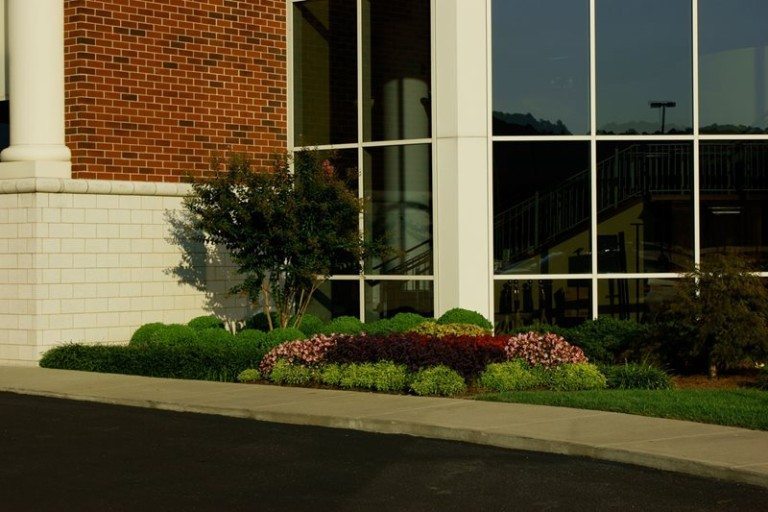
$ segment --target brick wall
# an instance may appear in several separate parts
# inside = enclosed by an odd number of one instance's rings
[[[188,174],[199,176],[206,172],[212,155],[234,151],[249,153],[258,167],[270,166],[272,155],[286,148],[286,29],[284,0],[65,0],[66,142],[73,154],[73,178],[178,182]]]

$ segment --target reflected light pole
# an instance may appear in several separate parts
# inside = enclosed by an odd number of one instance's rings
[[[660,108],[662,113],[661,132],[663,135],[665,132],[665,120],[666,108],[672,108],[676,107],[676,102],[672,101],[650,101],[649,104],[650,108],[656,109]]]

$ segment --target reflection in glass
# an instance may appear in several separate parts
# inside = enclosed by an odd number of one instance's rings
[[[360,317],[360,285],[358,280],[348,281],[329,280],[320,285],[313,295],[312,300],[306,312],[315,315],[326,321],[341,316],[347,316]]]
[[[672,143],[604,142],[598,144],[597,185],[598,231],[598,268],[600,272],[675,272],[689,270],[693,259],[692,144],[688,142]]]
[[[434,314],[433,281],[400,281],[366,280],[365,285],[365,321],[370,322],[380,319],[390,318],[398,313],[405,312],[417,313],[426,317],[432,317]]]
[[[616,0],[596,0],[597,129],[600,134],[623,134],[692,133],[692,53],[691,0],[648,0],[638,1]]]
[[[365,219],[365,233],[368,240],[384,242],[392,250],[383,257],[370,257],[365,264],[366,274],[428,275],[432,273],[432,198],[431,175],[431,147],[428,143],[415,145],[366,148],[364,155],[364,194],[366,202]]]
[[[348,143],[357,141],[357,97],[356,0],[310,0],[294,4],[294,69],[294,130],[296,146]]]
[[[583,279],[551,280],[499,281],[494,282],[495,312],[495,327],[497,332],[503,332],[537,323],[551,324],[568,327],[580,324],[591,317],[591,281]]]
[[[699,49],[700,117],[701,133],[768,133],[768,29],[768,3],[764,0],[699,0]]]
[[[768,270],[768,182],[768,141],[702,141],[700,145],[700,202],[701,245],[702,259],[713,253],[738,253],[755,261],[755,270]]]
[[[494,0],[492,20],[493,76],[493,135],[589,134],[589,2],[585,0]]]
[[[364,0],[363,5],[363,91],[364,141],[398,140],[429,137],[431,112],[430,96],[431,78],[430,16],[430,0]]]
[[[634,320],[640,322],[650,320],[664,307],[664,303],[669,300],[676,282],[674,279],[603,279],[598,281],[598,316],[610,316],[624,320]]]
[[[494,270],[496,274],[545,274],[590,273],[591,267],[589,230],[590,226],[590,145],[586,142],[495,142],[494,147]]]

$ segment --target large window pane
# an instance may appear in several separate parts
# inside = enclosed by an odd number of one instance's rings
[[[597,187],[598,197],[598,268],[600,272],[673,272],[689,270],[693,257],[692,144],[687,142],[677,143],[604,142],[598,144]]]
[[[294,132],[296,145],[303,146],[357,142],[357,101],[356,0],[309,0],[294,4]]]
[[[365,286],[365,321],[369,322],[381,319],[390,318],[401,312],[417,313],[426,317],[434,316],[434,304],[433,281],[382,281],[368,280]]]
[[[364,140],[371,141],[425,138],[430,136],[431,95],[430,0],[363,0],[363,50]]]
[[[664,303],[670,299],[676,282],[674,279],[607,279],[598,281],[598,316],[611,316],[615,318],[626,320],[645,321],[650,320],[664,307]]]
[[[591,280],[575,279],[574,280],[496,281],[494,286],[495,300],[495,326],[498,333],[537,323],[555,324],[565,327],[577,325],[591,317]]]
[[[365,222],[365,232],[367,240],[384,242],[392,250],[386,256],[369,258],[365,264],[367,274],[428,275],[432,273],[432,199],[431,176],[431,147],[427,144],[367,148],[364,154],[364,193],[366,201]]]
[[[589,228],[590,224],[590,145],[586,142],[495,142],[494,147],[494,260],[495,274],[542,274],[591,273]]]
[[[691,133],[692,129],[692,54],[691,0],[648,0],[638,1],[616,0],[596,0],[597,125],[598,133],[617,134]]]
[[[329,280],[320,285],[313,295],[312,300],[306,312],[315,315],[326,321],[341,316],[347,316],[360,317],[360,284],[358,280],[348,281]]]
[[[699,0],[699,36],[700,124],[702,133],[768,133],[768,29],[768,3],[764,0]]]
[[[700,147],[700,212],[702,255],[703,259],[713,253],[739,253],[753,260],[757,269],[768,269],[768,141],[702,141]]]
[[[492,17],[493,75],[493,135],[589,134],[589,2],[585,0],[494,0]]]

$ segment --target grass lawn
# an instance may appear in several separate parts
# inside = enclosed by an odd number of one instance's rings
[[[677,389],[675,390],[609,390],[566,392],[546,391],[534,391],[478,394],[474,398],[490,401],[522,403],[599,410],[692,421],[761,430],[768,430],[768,392],[752,389]]]

